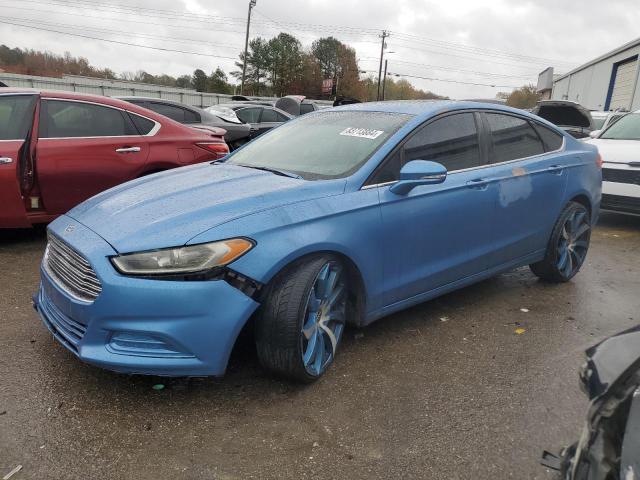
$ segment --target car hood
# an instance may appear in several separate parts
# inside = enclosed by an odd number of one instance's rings
[[[640,325],[611,337],[588,349],[586,353],[587,362],[581,374],[582,379],[590,399],[597,397],[605,393],[626,373],[640,365]]]
[[[67,215],[96,232],[120,253],[183,245],[197,235],[216,226],[250,214],[288,204],[343,193],[345,181],[309,181],[276,175],[268,172],[221,163],[215,164],[206,163],[160,173],[129,182],[99,194],[74,208]],[[239,235],[247,235],[251,232],[238,232]]]
[[[601,155],[604,162],[621,163],[635,163],[637,162],[640,167],[640,141],[636,140],[625,140],[603,139],[596,138],[584,141],[597,147]]]

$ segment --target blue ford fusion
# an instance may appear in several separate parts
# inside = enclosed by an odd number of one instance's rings
[[[322,375],[333,361],[346,324],[362,326],[391,313],[515,267],[529,264],[534,274],[550,282],[568,282],[584,263],[601,196],[600,157],[594,147],[577,141],[545,121],[522,111],[490,104],[442,101],[438,102],[392,102],[351,105],[306,115],[267,133],[221,161],[187,167],[142,178],[110,190],[88,200],[49,225],[47,250],[42,263],[42,282],[34,304],[46,326],[61,343],[85,362],[120,372],[165,375],[222,375],[240,330],[252,324],[259,359],[267,370],[298,381],[313,381]]]

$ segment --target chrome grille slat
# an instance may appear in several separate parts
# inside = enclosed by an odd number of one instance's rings
[[[69,246],[53,235],[49,235],[43,264],[47,273],[60,287],[72,297],[88,302],[95,300],[102,290],[101,283],[89,262],[80,254]]]

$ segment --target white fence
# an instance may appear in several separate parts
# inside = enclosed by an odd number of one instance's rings
[[[61,78],[34,76],[0,72],[0,81],[11,87],[24,88],[32,88],[46,90],[59,90],[108,96],[138,96],[158,98],[176,101],[198,107],[205,107],[231,101],[231,95],[211,93],[203,93],[193,90],[119,80],[115,80],[78,76],[66,75]],[[250,96],[251,99],[274,100],[274,97],[258,97]],[[322,100],[316,100],[316,103],[332,105],[332,101]]]

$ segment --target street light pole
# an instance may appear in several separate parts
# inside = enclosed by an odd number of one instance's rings
[[[383,30],[381,37],[382,39],[380,57],[378,77],[377,90],[377,95],[376,99],[380,101],[380,91],[382,71],[382,67],[384,52],[385,44],[385,40],[390,34],[385,30]]]
[[[243,94],[245,79],[248,50],[249,33],[251,14],[252,8],[255,7],[257,0],[250,0],[249,4],[246,31],[245,44],[244,53],[242,74],[240,90],[240,94]]]

